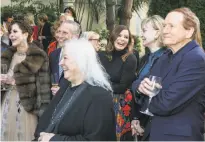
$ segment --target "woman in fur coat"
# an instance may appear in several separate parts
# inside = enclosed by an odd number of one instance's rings
[[[11,28],[9,30],[9,37],[12,43],[12,47],[9,47],[1,56],[1,65],[6,64],[8,70],[7,74],[1,74],[1,83],[10,85],[9,89],[5,93],[2,100],[1,108],[1,141],[25,141],[32,140],[38,117],[42,114],[45,108],[50,101],[50,84],[49,67],[47,54],[41,49],[36,46],[36,45],[29,42],[32,35],[32,30],[30,26],[26,23],[22,21],[15,21],[11,24]]]

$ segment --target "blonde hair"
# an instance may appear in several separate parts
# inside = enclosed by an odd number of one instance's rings
[[[35,25],[34,19],[34,15],[32,13],[28,13],[24,16],[24,20],[31,25]]]
[[[93,31],[86,31],[88,32],[83,32],[80,37],[80,38],[84,38],[88,40],[91,39],[95,38],[99,36],[99,37],[101,36],[97,33]]]
[[[93,39],[94,38],[99,37],[101,36],[97,33],[93,31],[89,31],[88,36],[89,34],[89,39]]]
[[[65,14],[63,13],[62,12],[58,19],[59,22],[63,22],[64,21],[66,20]],[[61,18],[64,18],[63,21],[61,21]]]
[[[141,28],[143,29],[143,28],[147,23],[151,23],[152,27],[156,30],[158,30],[160,34],[158,38],[155,40],[159,40],[157,41],[159,42],[161,46],[163,46],[162,35],[164,23],[164,19],[160,16],[158,15],[154,15],[152,16],[147,18],[143,20],[141,24]]]
[[[183,20],[183,27],[187,30],[191,28],[192,27],[194,28],[194,32],[191,38],[191,39],[196,40],[196,41],[202,48],[202,41],[200,29],[200,22],[197,16],[188,8],[184,7],[185,8],[179,8],[175,9],[168,13],[174,12],[178,12],[182,14],[183,14],[184,19]]]
[[[54,37],[55,35],[55,34],[57,30],[60,26],[61,22],[60,24],[60,21],[55,21],[52,27],[51,28],[51,33]]]
[[[44,13],[42,13],[38,15],[38,19],[41,21],[46,22],[48,21],[48,16]]]

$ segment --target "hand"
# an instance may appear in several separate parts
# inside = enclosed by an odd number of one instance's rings
[[[55,95],[56,95],[56,94],[60,88],[59,86],[54,86],[56,87],[51,87],[52,94]]]
[[[50,140],[55,134],[51,133],[41,132],[40,134],[40,138],[39,136],[38,141],[49,142]]]
[[[8,84],[15,85],[15,81],[13,77],[12,77],[7,74],[1,74],[1,78],[0,76],[1,83]]]
[[[6,83],[7,79],[7,75],[5,74],[1,74],[0,79],[1,83]]]
[[[145,95],[150,96],[154,96],[153,93],[153,88],[154,90],[153,86],[153,82],[151,81],[147,78],[146,78],[142,81],[141,82],[138,88],[138,91]],[[162,88],[162,86],[158,84],[156,84],[156,87],[160,89]]]
[[[144,131],[141,127],[140,125],[140,121],[138,120],[132,120],[131,123],[132,135],[138,134],[137,135],[143,136]]]
[[[4,33],[0,28],[0,37],[2,37]]]
[[[38,38],[40,41],[47,38],[44,37],[46,36],[39,36]]]
[[[40,37],[39,35],[38,38],[41,42],[42,38],[41,35]]]
[[[8,75],[7,76],[7,80],[6,84],[15,85],[15,80],[12,76]]]

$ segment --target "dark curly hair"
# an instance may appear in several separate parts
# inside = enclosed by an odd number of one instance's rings
[[[13,16],[13,14],[11,13],[5,13],[7,12],[1,14],[1,24],[3,21],[7,21],[8,18],[12,18]]]
[[[71,11],[73,17],[76,21],[76,15],[75,10],[71,7],[66,7],[64,10],[64,14],[66,11],[67,10]]]
[[[29,24],[28,22],[21,20],[16,20],[12,21],[11,25],[10,25],[8,30],[10,35],[11,31],[11,29],[12,25],[17,24],[22,31],[22,33],[28,33],[28,36],[27,41],[30,42],[31,40],[31,39],[33,32],[32,28]]]

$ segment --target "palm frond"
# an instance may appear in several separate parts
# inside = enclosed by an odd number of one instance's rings
[[[144,4],[148,4],[149,2],[149,0],[133,0],[132,12],[133,11],[135,11],[136,12],[144,6]]]

